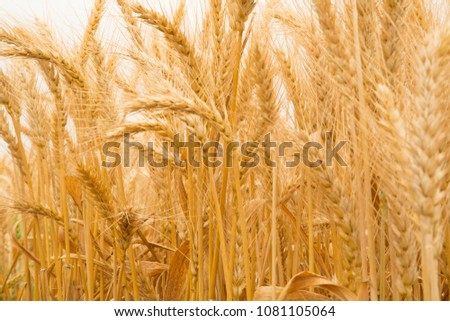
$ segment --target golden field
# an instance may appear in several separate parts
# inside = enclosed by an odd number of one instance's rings
[[[450,148],[450,32],[448,2],[437,3],[423,0],[327,0],[297,1],[205,0],[193,18],[190,9],[192,0],[178,1],[171,11],[128,0],[95,0],[82,36],[71,46],[45,20],[26,25],[0,21],[0,300],[450,300]],[[164,150],[164,142],[173,142],[174,137],[193,138],[202,145],[215,141],[226,149],[221,163],[206,163],[203,148]],[[107,11],[114,9],[123,34],[122,41],[106,40],[101,31]],[[232,145],[266,141],[267,133],[278,146],[291,141],[284,154],[249,144],[244,155]],[[166,166],[155,166],[141,159],[142,154],[166,161]],[[344,165],[328,152],[341,142],[339,153]],[[123,148],[125,136],[133,142],[130,154]],[[242,166],[258,155],[258,166]],[[122,161],[109,167],[112,154]],[[295,166],[285,165],[301,155]],[[323,160],[312,165],[306,160]]]

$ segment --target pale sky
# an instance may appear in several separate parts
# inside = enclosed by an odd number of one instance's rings
[[[86,24],[88,15],[94,1],[92,0],[0,0],[0,16],[2,21],[4,19],[10,22],[14,23],[14,20],[19,23],[28,23],[33,21],[35,17],[50,23],[61,31],[70,32],[74,27],[79,30],[82,30],[82,26]]]
[[[52,30],[56,30],[58,35],[66,41],[75,41],[80,38],[86,24],[95,0],[0,0],[0,21],[6,21],[14,25],[20,24],[25,26],[31,23],[37,18],[49,24]],[[117,18],[120,14],[116,1],[112,0],[107,0],[105,8],[105,17],[100,30],[101,36],[105,35],[114,37],[117,36],[117,28],[120,28],[121,21]],[[178,7],[180,0],[139,0],[143,5],[170,14]],[[193,17],[196,13],[202,0],[186,0],[186,7],[188,14],[188,19]],[[132,2],[136,0],[129,0]]]
[[[72,36],[80,36],[87,22],[90,12],[95,0],[0,0],[0,21],[5,20],[14,24],[14,22],[22,24],[30,23],[36,17],[50,24],[53,30],[58,30],[59,35],[72,40]],[[137,0],[146,6],[151,7],[169,14],[179,5],[180,0]],[[195,21],[194,17],[201,8],[201,3],[205,3],[206,0],[186,0],[186,7],[188,14],[188,21]],[[114,20],[119,14],[116,1],[112,0],[106,1],[106,21],[110,19]],[[439,8],[438,11],[444,11],[450,7],[445,5],[446,0],[427,0],[427,3]],[[115,30],[120,23],[107,24],[103,23],[107,26],[106,34],[114,34]],[[283,2],[287,4],[294,2],[302,2],[306,0],[288,0]],[[259,0],[259,2],[264,2],[268,0]],[[132,2],[136,0],[128,0]]]

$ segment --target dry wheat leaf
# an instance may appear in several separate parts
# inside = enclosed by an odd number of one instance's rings
[[[156,276],[161,274],[169,269],[168,265],[156,262],[146,261],[140,261],[139,265],[144,275],[150,277]]]
[[[80,185],[78,179],[74,176],[66,176],[65,179],[67,190],[70,195],[81,212],[82,208],[82,201],[81,203],[82,197]]]
[[[272,301],[273,293],[273,286],[262,286],[257,288],[256,287],[253,299],[255,301]],[[276,286],[275,289],[275,297],[276,295],[277,299],[283,290],[283,287]]]
[[[330,299],[329,297],[324,295],[309,291],[303,290],[299,290],[291,293],[283,300],[288,301],[329,301]]]
[[[179,301],[183,299],[186,279],[189,263],[190,241],[185,241],[179,248],[175,253],[169,265],[167,285],[164,294],[164,300],[171,301]]]
[[[342,300],[353,301],[357,300],[357,296],[352,292],[348,289],[329,280],[319,275],[313,273],[307,272],[301,272],[293,277],[284,288],[281,294],[279,295],[278,300],[285,300],[295,298],[295,293],[310,287],[319,287],[325,289],[334,294]]]

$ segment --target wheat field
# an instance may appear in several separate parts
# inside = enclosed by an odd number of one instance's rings
[[[169,13],[147,3],[128,0],[96,0],[81,38],[70,46],[45,20],[29,24],[0,21],[0,300],[441,300],[450,300],[450,89],[450,31],[448,1],[406,0],[325,0],[297,1],[205,0],[193,19],[190,9],[192,0],[180,1]],[[227,150],[221,163],[206,163],[199,148],[177,152],[163,148],[177,136],[202,143],[215,142]],[[116,43],[106,40],[100,31],[108,10],[114,9],[124,38]],[[246,156],[231,145],[266,141],[267,133],[276,144],[291,143],[282,154],[249,143]],[[141,154],[166,162],[163,167],[150,164]],[[259,154],[258,166],[242,166],[249,157],[254,159]],[[299,155],[304,159],[293,167],[287,165]],[[133,142],[129,151],[123,148],[126,138]],[[339,145],[339,156],[328,149]],[[327,161],[308,163],[306,159]]]

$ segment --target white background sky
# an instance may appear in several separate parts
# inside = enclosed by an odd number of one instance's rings
[[[0,14],[1,20],[6,20],[13,23],[13,19],[18,23],[28,23],[33,21],[35,17],[50,23],[61,31],[66,32],[70,32],[74,30],[82,31],[82,26],[86,24],[88,15],[92,7],[94,0],[0,0]]]
[[[80,38],[86,24],[95,0],[0,0],[0,22],[5,20],[10,23],[24,25],[32,23],[35,18],[42,20],[49,24],[52,30],[57,30],[57,34],[63,37],[65,41],[76,41]],[[104,36],[113,40],[118,40],[117,37],[125,31],[120,27],[121,23],[120,19],[116,19],[119,15],[117,4],[115,0],[107,0],[105,18],[102,24],[105,28],[100,29],[102,39],[105,40]],[[137,0],[145,6],[153,8],[168,14],[169,17],[175,11],[181,0]],[[188,17],[187,16],[188,23],[196,21],[195,17],[201,9],[201,3],[205,4],[208,0],[185,0]],[[425,0],[426,4],[431,4],[440,14],[449,9],[449,0]],[[282,0],[284,4],[300,3],[307,0]],[[258,2],[265,2],[269,0],[258,0]],[[137,1],[136,0],[127,0],[131,2]],[[366,0],[356,0],[359,1],[368,1]]]
[[[52,30],[56,30],[58,35],[68,42],[79,40],[85,27],[95,0],[0,0],[0,21],[6,21],[14,25],[29,25],[37,18],[49,24]],[[106,10],[100,36],[112,36],[113,38],[117,36],[117,31],[121,33],[124,31],[120,28],[121,22],[118,18],[120,14],[116,1],[112,0],[107,0],[105,8]],[[139,0],[146,7],[151,7],[169,14],[175,11],[181,0]],[[204,0],[186,0],[186,8],[190,19],[196,14],[196,10],[200,8],[199,4]],[[136,0],[128,0],[132,2]]]

